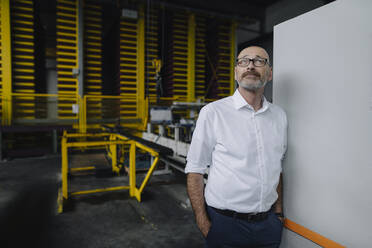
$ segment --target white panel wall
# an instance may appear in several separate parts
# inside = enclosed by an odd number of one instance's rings
[[[288,218],[345,246],[355,248],[371,247],[372,237],[371,227],[372,223],[372,0],[339,0],[278,25],[274,29],[274,83],[273,94],[274,102],[286,110],[289,122],[289,144],[287,157],[284,163],[284,197],[285,213]],[[282,247],[289,248],[319,247],[285,229]]]
[[[281,0],[271,5],[266,9],[265,32],[272,32],[274,25],[278,24],[291,18],[293,18],[314,9],[324,5],[324,0]]]

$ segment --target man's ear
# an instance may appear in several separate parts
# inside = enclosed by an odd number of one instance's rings
[[[269,74],[268,81],[271,81],[273,77],[272,71],[272,67],[270,67],[269,70]]]

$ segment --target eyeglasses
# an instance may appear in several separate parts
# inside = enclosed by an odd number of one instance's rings
[[[268,59],[264,58],[252,58],[254,59],[248,58],[241,58],[236,60],[236,65],[240,67],[248,67],[248,66],[252,60],[254,66],[258,67],[262,67],[268,64]]]

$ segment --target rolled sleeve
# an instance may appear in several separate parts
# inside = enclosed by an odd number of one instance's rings
[[[199,164],[188,161],[187,162],[187,166],[186,164],[185,172],[186,174],[191,173],[205,174],[207,170],[207,166],[202,166]]]
[[[211,165],[212,159],[212,153],[214,149],[215,143],[216,137],[215,139],[214,125],[213,125],[215,117],[214,112],[211,105],[207,105],[201,109],[196,125],[193,135],[189,150],[187,156],[187,162],[185,170],[185,173],[194,173],[205,174],[207,169],[208,165]]]

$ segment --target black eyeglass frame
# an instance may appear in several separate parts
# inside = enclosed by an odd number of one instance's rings
[[[244,58],[236,59],[235,63],[236,61],[236,66],[242,67],[244,68],[249,66],[250,62],[252,62],[255,67],[264,67],[265,65],[269,65],[270,67],[270,64],[267,58],[260,58],[262,57],[256,58],[248,58],[242,57]],[[248,64],[245,66],[241,66],[237,63],[241,60],[249,60]],[[254,62],[259,60],[263,60],[265,61],[263,65],[259,65],[257,66]]]

